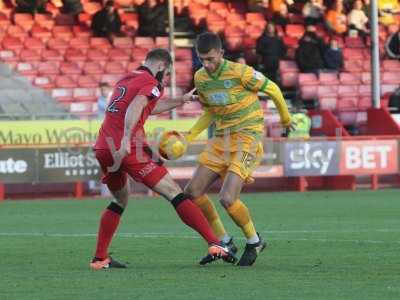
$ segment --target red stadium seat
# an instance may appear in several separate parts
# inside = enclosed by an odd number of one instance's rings
[[[289,36],[284,36],[283,39],[284,44],[288,47],[291,48],[297,48],[299,43],[299,42],[298,38]]]
[[[299,70],[295,61],[285,60],[281,60],[279,63],[279,68],[280,72],[293,71],[298,72],[299,74]]]
[[[104,68],[104,71],[109,74],[120,74],[122,75],[126,73],[124,65],[120,62],[114,61],[109,61],[111,62],[107,62]]]
[[[108,54],[110,60],[119,61],[129,61],[131,57],[131,51],[128,49],[117,49],[113,48],[115,49],[111,49]]]
[[[90,48],[89,39],[89,37],[81,36],[73,38],[69,41],[69,46],[73,48],[80,49],[86,49]]]
[[[325,110],[329,110],[333,111],[337,109],[337,98],[335,97],[322,97],[319,99],[320,109]]]
[[[283,87],[296,87],[299,81],[298,76],[299,78],[299,72],[287,71],[283,73],[281,73],[281,83]]]
[[[48,29],[44,27],[41,27],[35,24],[31,30],[31,33],[32,37],[40,39],[42,41],[46,41],[50,39],[52,35],[51,31]]]
[[[143,62],[144,61],[147,54],[147,50],[143,48],[134,48],[132,51],[132,60],[135,61]]]
[[[20,50],[24,47],[23,44],[19,38],[10,36],[7,36],[3,38],[2,45],[4,49],[11,50]]]
[[[365,62],[363,60],[359,59],[350,59],[344,61],[344,70],[348,72],[361,72],[363,71],[363,67],[365,64]]]
[[[153,38],[149,37],[135,37],[135,46],[141,48],[150,49],[155,47],[155,44]]]
[[[311,86],[313,85],[307,86],[307,85],[305,86],[300,86],[300,95],[301,99],[306,100],[310,100],[318,98],[318,86]]]
[[[381,82],[385,84],[396,84],[400,85],[400,75],[398,71],[386,71],[382,73],[382,75]]]
[[[115,37],[113,40],[113,44],[115,48],[132,49],[134,44],[132,38],[130,37]]]
[[[73,30],[75,37],[83,37],[87,38],[91,37],[92,33],[89,27],[88,26],[76,25],[77,26],[73,26]]]
[[[264,28],[257,25],[253,25],[249,24],[245,29],[245,36],[255,39],[259,38],[262,34],[264,30]]]
[[[37,64],[26,62],[21,62],[17,64],[16,69],[17,72],[23,75],[36,75],[37,73],[36,67],[35,65]]]
[[[382,65],[384,70],[387,71],[395,71],[400,72],[400,61],[396,60],[383,60]]]
[[[298,84],[301,85],[318,85],[319,83],[319,81],[317,77],[314,73],[299,73],[298,78]]]
[[[303,25],[299,24],[288,24],[286,27],[286,35],[290,37],[297,38],[295,39],[300,39],[303,35],[305,30]]]
[[[36,24],[48,30],[51,30],[53,27],[55,22],[54,18],[50,15],[46,14],[35,14],[34,17]]]
[[[30,50],[32,49],[22,49],[19,56],[20,58],[20,60],[29,62],[36,61],[40,61],[41,59],[41,53],[40,49]]]
[[[45,61],[63,61],[64,59],[64,58],[61,53],[57,50],[53,49],[48,49],[43,50],[41,54],[42,54],[42,60]]]
[[[60,66],[60,70],[62,74],[76,75],[80,75],[82,73],[81,68],[80,68],[78,63],[76,62],[61,62]]]
[[[104,51],[108,51],[112,46],[108,39],[107,38],[97,37],[91,37],[90,40],[90,44],[91,48],[94,48],[99,49]]]
[[[336,73],[320,73],[319,76],[319,80],[320,84],[325,85],[338,85],[339,83],[339,81]]]
[[[192,50],[189,48],[176,48],[175,51],[175,59],[179,61],[192,61]]]
[[[90,48],[87,53],[87,56],[89,60],[94,61],[104,61],[108,59],[108,54],[105,52],[101,50],[97,49]]]
[[[73,89],[65,88],[56,88],[51,91],[51,96],[61,102],[71,102],[74,100],[73,95]]]
[[[61,50],[65,50],[70,47],[68,41],[65,40],[60,38],[52,38],[54,39],[50,39],[47,44],[48,48],[53,49]]]
[[[363,110],[367,110],[367,109],[372,107],[372,101],[371,97],[369,97],[363,96],[365,97],[360,97],[357,104],[358,108],[358,109]]]
[[[359,94],[359,89],[358,85],[340,85],[337,91],[339,96],[342,97],[357,97]]]
[[[161,37],[156,37],[155,40],[155,46],[159,48],[163,48],[167,49],[169,46],[169,37],[163,37],[159,36]]]
[[[337,106],[337,110],[340,111],[349,111],[356,110],[357,108],[358,101],[358,97],[354,96],[356,97],[341,97],[338,99]]]
[[[73,48],[68,48],[70,49],[67,49],[64,56],[66,61],[74,62],[81,61],[86,61],[86,56],[81,50]]]
[[[54,85],[51,80],[50,77],[46,76],[36,76],[33,81],[33,83],[34,85],[39,87],[43,89],[50,89],[54,87]]]
[[[345,60],[348,59],[364,59],[364,54],[363,49],[357,49],[349,48],[345,48],[343,51],[343,56]]]
[[[70,112],[80,114],[90,114],[94,112],[94,103],[90,102],[77,102],[75,103],[71,103],[70,106]]]
[[[398,85],[396,84],[382,84],[381,87],[381,95],[383,95],[387,93],[391,93],[395,91],[397,89]]]
[[[7,33],[9,36],[16,37],[20,38],[22,40],[26,37],[28,36],[28,31],[23,29],[23,28],[17,25],[10,25],[7,29]]]
[[[357,85],[361,83],[361,73],[353,72],[355,73],[341,72],[339,75],[339,79],[341,84],[346,85]]]
[[[9,65],[11,62],[15,62],[19,60],[18,56],[17,56],[13,50],[0,50],[0,61],[4,61],[8,63]]]
[[[362,48],[366,46],[360,37],[351,37],[347,36],[346,38],[345,36],[345,46],[351,48]]]
[[[56,87],[61,88],[73,88],[77,86],[77,84],[73,77],[62,75],[56,77],[55,82]]]
[[[73,33],[71,27],[69,26],[54,26],[52,29],[52,33],[54,38],[60,38],[66,40],[68,40],[72,38],[73,37]]]
[[[27,31],[31,30],[32,26],[33,26],[34,22],[32,15],[27,13],[15,13],[14,16],[14,22],[17,26],[18,25],[26,31]]]
[[[336,97],[337,95],[337,91],[338,87],[334,85],[324,86],[319,85],[318,88],[318,98],[325,97]]]
[[[371,73],[369,72],[363,72],[361,75],[361,80],[363,84],[369,84],[371,81]]]
[[[103,74],[103,65],[98,62],[86,62],[83,68],[85,74]]]
[[[39,74],[44,75],[58,75],[60,72],[59,68],[60,64],[59,62],[53,61],[47,61],[45,62],[40,62],[37,67]]]
[[[371,86],[369,85],[359,85],[358,88],[358,93],[361,97],[366,96],[371,96]]]
[[[96,92],[96,88],[74,88],[73,92],[73,96],[75,100],[75,101],[92,102],[96,102],[97,98]]]
[[[97,88],[99,84],[98,80],[93,76],[91,75],[81,75],[83,76],[79,76],[78,81],[78,85],[79,87],[92,88]]]

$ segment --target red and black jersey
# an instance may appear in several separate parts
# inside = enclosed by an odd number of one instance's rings
[[[148,68],[142,66],[117,82],[114,88],[109,105],[106,110],[105,118],[100,129],[99,134],[94,149],[110,149],[106,140],[107,137],[112,138],[116,150],[119,149],[121,140],[123,136],[124,130],[125,115],[129,106],[136,96],[141,95],[146,96],[149,100],[132,132],[131,146],[134,147],[137,145],[143,146],[145,143],[144,124],[148,117],[163,94],[163,88]]]

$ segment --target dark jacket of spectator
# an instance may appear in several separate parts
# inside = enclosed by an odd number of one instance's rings
[[[94,14],[92,21],[91,28],[95,36],[100,37],[108,37],[114,34],[119,34],[121,29],[121,20],[118,11],[114,7],[114,1],[107,1],[106,6],[102,9]]]
[[[46,6],[47,0],[16,0],[16,5],[15,12],[18,13],[28,13],[32,14],[39,13],[46,13]]]
[[[80,0],[62,0],[63,5],[61,11],[66,14],[78,15],[79,13],[83,12],[83,8],[82,4]]]
[[[324,68],[323,55],[325,50],[325,46],[322,40],[314,32],[306,31],[301,39],[300,38],[299,46],[296,50],[295,58],[300,71],[305,73],[309,72],[314,73],[318,72],[320,69]]]
[[[258,39],[256,45],[256,52],[259,56],[261,61],[261,68],[271,80],[276,81],[276,75],[279,65],[279,60],[283,58],[286,54],[287,48],[280,37],[276,33],[274,25],[270,23],[267,25],[266,29],[262,35]]]
[[[338,42],[334,39],[332,39],[330,43],[330,47],[326,49],[323,56],[325,64],[325,68],[332,70],[340,71],[343,65],[343,55],[342,51],[338,46]]]
[[[391,58],[396,59],[400,59],[400,31],[397,32],[392,34],[388,37],[388,38],[385,44],[385,47],[387,55]]]
[[[149,36],[153,37],[166,35],[166,31],[168,15],[168,10],[165,5],[166,4],[159,3],[155,0],[149,0],[144,4],[138,7],[137,11],[139,15],[139,25],[138,34],[141,36]]]

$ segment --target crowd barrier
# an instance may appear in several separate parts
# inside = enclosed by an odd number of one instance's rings
[[[394,175],[398,177],[400,168],[399,153],[400,136],[365,136],[361,137],[316,138],[306,140],[264,139],[264,158],[260,166],[253,174],[255,178],[272,180],[277,179],[286,180],[282,185],[295,186],[295,190],[304,191],[310,186],[314,185],[319,181],[322,188],[345,189],[356,189],[356,177],[365,176],[370,176],[372,189],[379,188],[379,175]],[[83,183],[92,180],[100,180],[101,171],[91,146],[83,145],[32,145],[22,146],[2,145],[0,152],[0,200],[5,198],[8,184],[25,183],[40,183],[73,182],[75,187],[74,195],[80,198],[83,194]],[[189,179],[192,175],[197,163],[197,155],[205,148],[205,143],[195,143],[189,147],[187,154],[179,160],[165,162],[174,178],[179,180]]]

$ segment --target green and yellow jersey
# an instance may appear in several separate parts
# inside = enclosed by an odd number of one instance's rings
[[[264,117],[262,108],[257,95],[259,91],[264,92],[271,96],[276,105],[281,117],[282,124],[287,127],[290,122],[290,116],[288,112],[287,107],[280,90],[275,83],[269,80],[261,73],[246,65],[233,62],[227,60],[223,60],[219,67],[214,73],[210,74],[203,68],[197,71],[194,77],[194,83],[205,111],[205,114],[201,117],[203,123],[215,121],[216,127],[216,136],[221,136],[238,132],[258,138],[264,135]],[[190,134],[196,134],[195,130],[191,130]]]

